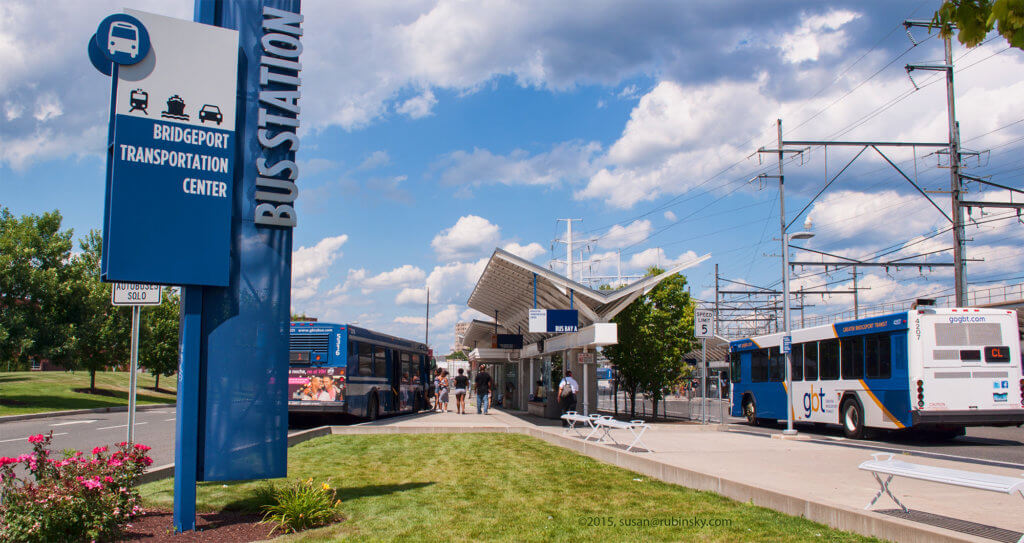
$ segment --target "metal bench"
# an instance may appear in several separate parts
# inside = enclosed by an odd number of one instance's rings
[[[598,438],[602,442],[606,437],[616,444],[621,444],[611,435],[611,431],[616,429],[627,430],[633,435],[633,441],[627,446],[626,450],[629,451],[639,444],[648,452],[652,452],[650,448],[642,441],[642,436],[650,426],[641,420],[633,420],[628,422],[617,420],[609,416],[602,416],[594,420],[595,430],[600,430],[604,433]]]
[[[894,476],[898,476],[976,489],[1009,494],[1019,493],[1024,499],[1024,478],[974,472],[912,463],[894,459],[894,453],[873,453],[873,459],[860,464],[859,469],[871,472],[881,488],[864,510],[871,508],[883,494],[887,494],[905,513],[910,511],[891,492],[889,485]],[[1017,543],[1024,543],[1023,535]],[[879,474],[887,476],[884,482]]]
[[[600,416],[596,415],[583,415],[575,411],[569,411],[559,417],[563,420],[567,421],[569,426],[565,430],[565,432],[574,431],[585,440],[589,439],[596,432],[597,428],[594,422]],[[585,436],[577,426],[584,425],[589,431]]]

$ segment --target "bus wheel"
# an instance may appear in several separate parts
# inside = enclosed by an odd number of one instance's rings
[[[747,399],[743,405],[743,410],[744,414],[748,421],[748,423],[754,426],[758,425],[759,421],[758,422],[756,406],[752,399]]]
[[[379,403],[378,399],[375,393],[370,399],[367,411],[367,416],[369,420],[373,421],[379,419]]]
[[[863,410],[857,400],[849,399],[844,402],[841,411],[842,417],[841,421],[845,437],[852,439],[860,439],[864,438],[865,431],[864,424]]]

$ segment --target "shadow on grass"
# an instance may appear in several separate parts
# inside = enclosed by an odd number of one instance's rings
[[[30,379],[26,376],[10,375],[0,375],[0,383],[10,383],[22,381],[27,381]]]
[[[113,393],[104,395],[84,394],[72,397],[60,396],[14,395],[4,395],[4,405],[11,407],[24,408],[35,408],[47,410],[63,410],[96,408],[122,406],[127,405],[127,392],[113,391]],[[165,397],[137,393],[137,402],[142,403],[170,403],[174,399]]]
[[[410,483],[383,485],[369,485],[358,487],[350,487],[334,488],[334,498],[345,501],[359,498],[381,496],[427,487],[436,484],[435,482],[414,482]],[[264,488],[260,488],[223,505],[219,510],[223,512],[232,511],[250,513],[262,513],[263,506],[272,504],[274,499],[270,493]]]

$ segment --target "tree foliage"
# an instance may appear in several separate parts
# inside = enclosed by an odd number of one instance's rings
[[[94,230],[81,240],[79,253],[73,255],[73,231],[61,229],[62,216],[58,211],[35,215],[16,217],[5,208],[0,208],[0,369],[27,370],[31,360],[50,360],[70,370],[84,369],[90,372],[92,389],[95,382],[95,373],[114,367],[126,367],[129,361],[130,337],[130,308],[111,306],[111,286],[100,281],[101,234]],[[143,312],[139,358],[154,373],[165,376],[173,373],[177,363],[179,307],[176,296],[169,293],[164,305]]]
[[[69,312],[72,306],[75,282],[74,271],[68,264],[71,260],[72,234],[70,230],[60,231],[61,215],[56,211],[39,215],[14,216],[5,208],[0,208],[0,361],[4,362],[3,366],[12,369],[27,369],[31,359],[69,360],[75,348]]]
[[[665,279],[647,294],[639,298],[616,316],[614,320],[618,325],[618,344],[604,348],[604,353],[618,369],[620,384],[630,396],[631,402],[630,412],[635,416],[635,397],[638,392],[645,393],[653,399],[655,413],[658,402],[662,400],[666,389],[679,383],[687,374],[687,368],[682,356],[693,348],[693,303],[686,289],[687,280],[682,274],[676,274]],[[653,267],[646,272],[648,276],[661,274],[663,270]]]
[[[943,37],[948,37],[955,31],[959,42],[968,47],[974,47],[981,43],[989,32],[994,28],[1013,47],[1024,50],[1024,0],[945,0],[935,14],[932,21]]]
[[[144,310],[141,315],[142,319],[140,334],[139,360],[141,366],[146,368],[156,379],[155,387],[159,390],[159,380],[161,376],[171,376],[176,372],[178,365],[178,355],[180,316],[180,295],[171,289],[164,287],[162,304],[158,306]]]

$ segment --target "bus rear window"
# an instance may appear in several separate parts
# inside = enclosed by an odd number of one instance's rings
[[[934,327],[937,346],[982,346],[1002,343],[1001,330],[1000,324],[996,323],[935,323]]]

